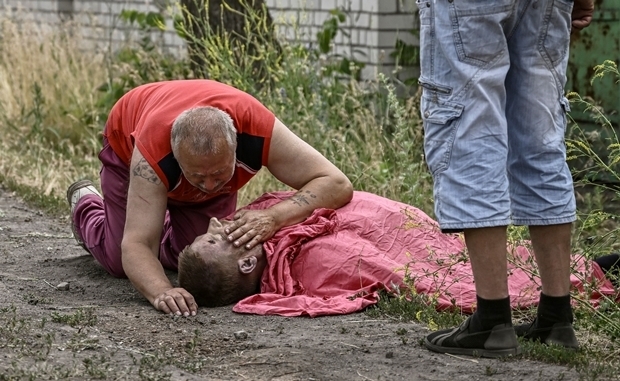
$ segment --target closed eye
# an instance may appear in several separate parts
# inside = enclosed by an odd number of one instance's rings
[[[210,240],[209,238],[208,243],[213,244],[217,243],[214,241],[216,240],[211,239]]]

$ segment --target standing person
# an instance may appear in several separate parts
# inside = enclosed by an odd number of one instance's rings
[[[564,94],[571,27],[579,30],[590,23],[594,7],[592,0],[501,0],[489,2],[466,0],[419,0],[421,75],[419,81],[423,89],[421,111],[424,123],[426,160],[434,179],[435,213],[443,232],[463,232],[472,267],[477,295],[477,311],[459,327],[430,333],[425,339],[426,347],[435,352],[492,357],[520,354],[515,330],[512,324],[507,284],[506,229],[509,224],[528,225],[541,278],[542,287],[536,320],[529,326],[520,328],[518,333],[526,338],[573,348],[579,347],[571,324],[573,319],[569,293],[571,225],[577,217],[571,173],[566,163],[564,137],[569,104]]]
[[[102,197],[89,180],[78,181],[69,187],[67,195],[71,207],[72,225],[76,238],[111,275],[118,277],[128,277],[137,290],[157,309],[167,313],[187,316],[196,314],[197,307],[193,296],[182,288],[174,288],[164,273],[164,268],[177,270],[177,259],[181,250],[207,231],[211,217],[222,218],[236,211],[237,191],[264,166],[280,181],[299,191],[291,197],[266,210],[236,212],[233,222],[227,229],[225,238],[234,245],[249,250],[268,239],[280,228],[302,221],[317,208],[339,208],[352,198],[352,186],[346,176],[323,156],[294,134],[265,107],[249,94],[224,84],[209,80],[180,80],[147,84],[132,90],[122,97],[111,110],[104,132],[103,149],[99,155],[102,165],[100,176]]]

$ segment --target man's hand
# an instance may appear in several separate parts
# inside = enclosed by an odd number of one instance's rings
[[[594,0],[575,0],[574,3],[572,13],[572,27],[577,30],[580,30],[586,27],[591,23],[593,15],[594,9]]]
[[[245,249],[251,249],[261,242],[264,242],[272,237],[278,229],[275,218],[270,213],[268,209],[266,210],[241,210],[236,213],[233,219],[233,223],[226,227],[227,239],[232,242],[234,246],[238,247],[245,245]]]
[[[192,295],[183,288],[173,288],[160,294],[153,300],[152,304],[156,309],[168,314],[173,314],[186,316],[195,316],[197,312],[197,305]]]

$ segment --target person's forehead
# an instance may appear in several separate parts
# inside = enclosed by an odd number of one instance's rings
[[[200,242],[207,241],[215,236],[219,236],[223,239],[226,240],[224,229],[227,226],[233,224],[233,221],[220,219],[219,221],[222,226],[216,226],[210,223],[207,232],[201,235],[197,236],[193,242],[190,246]],[[232,246],[232,243],[229,244]],[[227,241],[224,243],[228,243]]]
[[[235,157],[234,153],[226,152],[219,152],[221,153],[210,155],[182,155],[177,160],[182,170],[193,173],[209,173],[226,170],[235,162]]]
[[[205,235],[203,235],[196,238],[196,240],[189,246],[192,250],[202,255],[230,255],[232,252],[233,245],[223,241],[217,242],[215,244],[209,243],[210,239]]]

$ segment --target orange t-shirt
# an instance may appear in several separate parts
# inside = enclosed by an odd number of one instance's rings
[[[211,80],[179,80],[152,83],[140,86],[128,92],[115,104],[110,113],[104,134],[114,152],[129,166],[134,146],[137,147],[168,189],[168,198],[178,201],[202,202],[223,193],[234,193],[244,185],[267,163],[272,133],[275,120],[275,115],[251,95],[227,85]],[[237,130],[236,168],[232,179],[216,194],[207,195],[189,183],[182,174],[180,167],[173,155],[170,140],[172,125],[177,116],[187,109],[202,106],[215,107],[228,113],[232,119]]]

